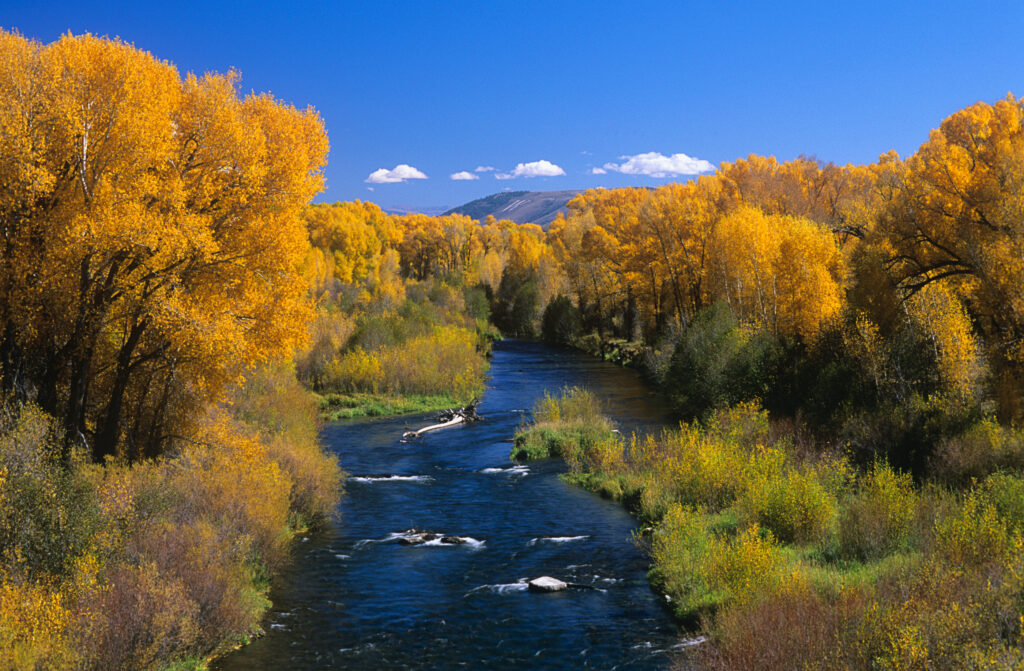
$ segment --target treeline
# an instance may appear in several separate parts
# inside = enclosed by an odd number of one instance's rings
[[[722,165],[715,175],[653,189],[593,190],[570,201],[568,215],[554,221],[545,239],[548,254],[558,262],[560,292],[533,316],[546,337],[630,361],[646,369],[668,393],[683,417],[699,417],[717,408],[756,399],[775,414],[797,416],[820,432],[850,442],[864,464],[877,455],[923,476],[937,444],[990,414],[1007,423],[1021,414],[1022,271],[1019,250],[1024,236],[1019,221],[1024,155],[1024,104],[1010,97],[993,105],[978,103],[947,118],[917,153],[903,161],[892,152],[868,166],[838,166],[804,158],[786,162],[755,156]]]
[[[482,225],[464,216],[387,215],[376,204],[356,202],[309,206],[304,214],[313,248],[304,265],[319,306],[309,349],[298,360],[299,378],[320,396],[328,417],[385,413],[400,409],[429,409],[465,404],[482,391],[491,339],[498,337],[491,320],[510,335],[532,335],[531,321],[538,300],[545,300],[555,293],[558,269],[545,248],[540,227],[489,220]]]
[[[0,30],[0,371],[0,657],[5,668],[165,668],[172,664],[193,666],[258,632],[270,576],[286,560],[289,541],[299,531],[322,523],[335,511],[342,475],[335,459],[320,449],[314,401],[296,380],[292,353],[305,342],[314,304],[301,267],[311,248],[301,212],[322,186],[328,139],[319,116],[263,95],[240,96],[238,73],[181,76],[173,66],[121,41],[69,34],[46,45]]]

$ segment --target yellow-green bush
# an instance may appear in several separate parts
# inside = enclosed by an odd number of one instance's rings
[[[995,507],[998,517],[1007,527],[1009,531],[1019,534],[1024,533],[1024,481],[1021,477],[1003,473],[997,473],[988,477],[981,485],[980,492],[985,499]]]
[[[651,574],[652,583],[670,598],[670,604],[678,617],[692,622],[700,615],[712,612],[726,603],[755,600],[778,589],[793,577],[786,569],[787,561],[775,543],[770,532],[763,532],[755,525],[742,529],[735,538],[723,537],[711,532],[706,525],[707,519],[703,511],[672,503],[652,538],[651,553],[654,564]]]
[[[995,504],[981,492],[971,490],[966,496],[961,507],[951,514],[937,520],[935,524],[935,552],[946,561],[954,565],[966,567],[1001,561],[1020,552],[1022,548],[1022,539],[1019,531],[1010,527],[1001,517]]]
[[[877,559],[900,549],[907,543],[915,517],[916,497],[910,475],[896,473],[887,464],[879,463],[858,482],[858,490],[844,502],[839,519],[838,541],[841,554],[846,557],[862,560]]]
[[[475,331],[461,327],[443,326],[433,330],[427,335],[411,338],[400,346],[387,347],[380,352],[382,371],[382,385],[384,390],[403,393],[436,394],[446,393],[463,398],[468,398],[480,392],[487,365],[486,359],[478,350],[478,337]]]
[[[383,379],[383,367],[379,357],[375,354],[364,350],[360,346],[349,351],[330,361],[325,365],[323,386],[330,389],[344,391],[371,391],[375,393],[380,389]]]
[[[739,505],[748,516],[770,530],[783,542],[816,542],[822,540],[829,529],[837,510],[836,497],[825,486],[818,471],[813,468],[793,468],[775,477],[749,480]]]

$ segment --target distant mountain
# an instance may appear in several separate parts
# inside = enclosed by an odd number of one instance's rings
[[[438,216],[447,213],[449,206],[397,206],[388,208],[382,208],[385,213],[394,215],[417,214],[422,214],[430,216]]]
[[[546,229],[559,212],[566,212],[566,203],[581,191],[575,190],[563,191],[516,191],[496,193],[470,202],[445,212],[445,214],[463,214],[482,221],[490,214],[498,219],[508,219],[518,223],[534,223]]]

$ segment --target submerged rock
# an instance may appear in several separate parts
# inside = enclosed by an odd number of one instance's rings
[[[534,592],[556,592],[566,590],[569,584],[549,576],[543,576],[528,581],[528,590]]]
[[[453,545],[466,543],[468,539],[463,537],[448,535],[441,537],[440,542],[444,544],[451,544]]]

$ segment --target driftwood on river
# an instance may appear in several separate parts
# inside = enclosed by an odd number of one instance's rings
[[[403,438],[416,438],[427,432],[463,423],[469,423],[484,419],[476,413],[476,408],[479,403],[479,399],[475,399],[473,402],[462,408],[443,410],[439,412],[437,417],[438,423],[424,427],[416,431],[407,431],[403,434]]]

